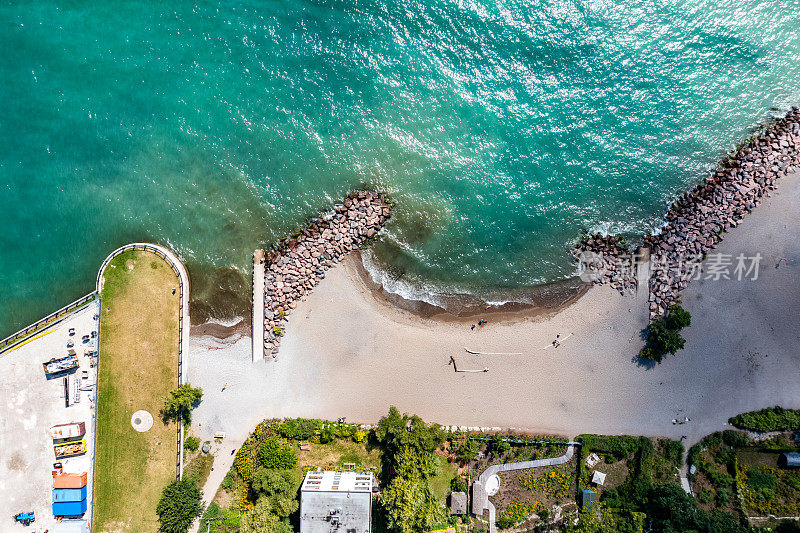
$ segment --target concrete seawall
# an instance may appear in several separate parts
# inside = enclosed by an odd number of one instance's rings
[[[252,321],[252,361],[255,362],[264,359],[264,302],[265,280],[265,253],[263,249],[258,249],[254,251],[253,262],[253,298]]]

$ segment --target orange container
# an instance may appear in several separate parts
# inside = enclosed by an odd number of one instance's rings
[[[74,488],[81,488],[87,485],[87,473],[85,472],[81,474],[64,474],[54,475],[53,480],[53,489]]]

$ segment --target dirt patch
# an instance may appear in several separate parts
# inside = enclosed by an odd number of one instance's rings
[[[7,467],[9,470],[22,471],[27,467],[23,458],[19,453],[14,453],[7,461]]]

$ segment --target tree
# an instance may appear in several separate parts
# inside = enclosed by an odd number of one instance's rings
[[[650,521],[651,528],[655,531],[675,532],[694,531],[705,531],[708,518],[704,511],[698,509],[693,498],[686,493],[681,487],[675,484],[654,485],[650,490],[647,501],[644,506],[644,510]]]
[[[293,533],[293,529],[286,519],[281,519],[274,512],[268,499],[259,499],[256,503],[253,508],[246,512],[243,516],[240,523],[240,533]]]
[[[271,437],[264,441],[261,446],[258,453],[259,460],[262,466],[268,469],[291,469],[297,464],[297,456],[288,444],[281,443],[277,438]]]
[[[475,459],[480,449],[480,443],[468,437],[458,447],[456,452],[458,460],[463,463],[466,463]]]
[[[185,533],[195,518],[201,514],[203,509],[201,503],[202,493],[193,480],[176,480],[165,487],[156,509],[160,524],[159,531],[163,533]]]
[[[684,309],[679,304],[675,304],[669,307],[669,312],[666,319],[667,327],[671,329],[678,330],[691,326],[691,316],[689,312]]]
[[[674,355],[678,350],[683,348],[686,340],[680,335],[679,331],[668,327],[666,319],[661,318],[654,321],[648,326],[648,346],[640,352],[640,356],[660,362],[667,353]]]
[[[418,417],[405,414],[401,416],[395,407],[391,407],[388,415],[379,421],[375,434],[382,451],[384,466],[383,471],[386,478],[386,488],[383,492],[381,505],[386,517],[388,529],[400,533],[407,533],[430,530],[433,525],[446,519],[444,508],[437,502],[429,483],[430,479],[437,474],[439,462],[434,452],[443,441],[443,434],[438,425],[427,425]]]
[[[433,453],[443,440],[444,435],[439,426],[435,424],[429,426],[419,417],[415,415],[411,416],[407,414],[400,415],[396,407],[391,406],[388,415],[380,419],[375,432],[376,437],[383,452],[384,460],[389,462],[387,472],[392,468],[396,468],[400,450],[406,447],[410,447],[421,455]]]
[[[170,392],[164,402],[164,406],[162,409],[162,415],[165,420],[182,418],[185,424],[189,425],[191,422],[191,411],[201,400],[203,393],[202,388],[193,388],[190,384],[186,383],[176,389]]]
[[[272,513],[282,519],[288,517],[298,509],[299,505],[296,499],[296,495],[299,488],[300,482],[292,471],[261,468],[254,473],[251,486],[259,501],[264,500],[269,502]]]
[[[442,521],[446,518],[443,507],[437,501],[428,483],[418,475],[410,472],[410,475],[396,476],[382,493],[381,503],[386,516],[388,530],[400,533],[414,533],[422,531],[430,531],[437,522]]]

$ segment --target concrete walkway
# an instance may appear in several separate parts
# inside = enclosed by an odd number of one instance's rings
[[[252,318],[252,361],[255,362],[264,359],[264,331],[265,327],[264,316],[265,288],[265,253],[263,249],[258,249],[254,251],[253,264],[253,295]]]
[[[484,488],[489,478],[500,472],[504,472],[564,464],[571,460],[574,452],[574,444],[569,444],[565,453],[560,457],[493,465],[487,468],[473,485],[473,497],[472,512],[480,517],[487,508],[489,512],[489,533],[496,533],[496,528],[495,522],[496,516],[496,511],[493,503],[489,501],[488,495],[485,491]]]
[[[243,443],[241,440],[235,441],[226,439],[218,444],[212,444],[211,452],[214,456],[214,460],[211,472],[205,483],[201,488],[203,497],[203,508],[205,509],[213,500],[215,495],[225,477],[232,467],[235,457],[235,453],[230,453],[234,450],[238,450]],[[200,516],[193,521],[188,533],[198,533],[200,522]]]

